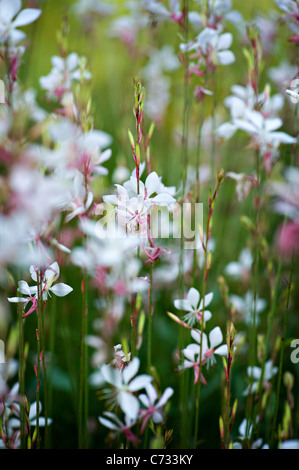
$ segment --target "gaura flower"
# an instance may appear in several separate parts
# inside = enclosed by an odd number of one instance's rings
[[[122,371],[105,364],[101,368],[101,372],[104,380],[113,386],[116,397],[116,402],[128,418],[132,420],[136,420],[139,410],[139,403],[138,399],[133,393],[144,388],[148,383],[152,381],[152,377],[146,374],[142,374],[136,377],[140,364],[140,358],[134,357],[127,367],[125,367]]]
[[[147,423],[150,417],[154,423],[160,423],[163,419],[162,409],[165,405],[171,396],[173,395],[174,391],[171,387],[167,387],[159,400],[158,401],[158,396],[156,391],[152,384],[150,382],[145,386],[146,394],[139,395],[139,399],[146,408],[140,410],[140,415],[142,418],[141,434],[143,433]]]
[[[41,14],[41,10],[32,8],[27,8],[21,11],[21,0],[0,0],[0,44],[8,40],[15,44],[24,39],[25,35],[23,32],[18,30],[17,28],[27,25],[35,21]]]
[[[195,325],[196,321],[201,323],[202,316],[202,312],[203,306],[207,307],[211,302],[213,298],[213,293],[205,294],[204,303],[202,298],[200,301],[200,295],[196,288],[192,287],[189,291],[186,299],[177,299],[173,302],[176,308],[187,312],[183,318],[188,325],[192,327]],[[208,321],[212,316],[211,312],[205,309],[204,312],[204,322]]]
[[[57,296],[62,297],[70,293],[74,289],[66,284],[62,283],[53,284],[59,276],[60,272],[59,266],[56,261],[49,266],[41,273],[42,277],[42,283],[41,288],[42,296],[42,300],[46,301],[51,292]],[[23,316],[23,318],[27,316],[36,310],[37,306],[38,292],[38,285],[30,287],[26,281],[22,280],[18,282],[19,286],[17,290],[22,294],[26,295],[28,297],[14,297],[8,298],[8,301],[14,303],[23,303],[25,309],[29,302],[32,302],[32,306]],[[30,273],[33,280],[37,283],[38,269],[31,265],[30,269]]]

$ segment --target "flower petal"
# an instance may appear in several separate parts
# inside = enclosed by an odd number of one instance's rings
[[[41,10],[32,8],[28,8],[21,11],[13,23],[13,27],[16,28],[22,26],[24,26],[33,22],[41,15]]]
[[[64,283],[59,283],[48,289],[52,292],[56,295],[56,296],[61,297],[68,295],[69,293],[73,291],[73,288],[68,285]]]
[[[140,365],[140,361],[139,358],[135,357],[134,357],[127,367],[124,368],[122,372],[123,379],[125,384],[128,384],[133,377],[137,374]]]
[[[126,391],[121,391],[118,396],[118,400],[120,407],[125,414],[128,418],[134,420],[137,418],[139,410],[139,402],[137,398],[133,395],[130,393]]]

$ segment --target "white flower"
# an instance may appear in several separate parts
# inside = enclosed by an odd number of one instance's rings
[[[241,314],[246,324],[250,324],[252,321],[252,314],[254,307],[254,297],[252,292],[248,291],[243,298],[239,296],[233,294],[229,296],[229,300],[237,312]],[[255,305],[256,313],[256,317],[255,321],[257,326],[259,323],[259,314],[266,308],[267,303],[264,299],[260,299],[257,295],[256,300],[256,307]]]
[[[202,298],[200,301],[200,295],[196,288],[191,287],[188,293],[186,299],[176,299],[174,302],[175,307],[180,310],[188,312],[183,318],[189,326],[193,327],[196,321],[201,322],[203,305],[205,306],[204,315],[204,322],[208,321],[212,316],[211,312],[205,309],[211,302],[213,297],[213,293],[205,294],[204,303]]]
[[[232,64],[235,60],[235,55],[229,49],[232,43],[232,33],[225,33],[221,34],[216,30],[212,28],[206,27],[199,34],[194,40],[186,44],[181,44],[180,49],[184,52],[189,52],[195,50],[200,51],[202,57],[208,58],[212,61],[214,65],[228,65]]]
[[[262,368],[255,366],[251,367],[250,365],[247,369],[247,373],[251,383],[243,393],[245,395],[257,392],[259,387],[259,383],[262,375]],[[278,369],[275,365],[274,367],[272,361],[270,358],[265,364],[263,380],[264,385],[268,386],[269,382],[276,373],[277,375]]]
[[[41,14],[41,10],[32,8],[27,8],[21,11],[21,0],[0,0],[0,44],[8,40],[15,44],[21,41],[25,37],[25,33],[16,29],[29,24],[35,21]]]
[[[136,436],[132,433],[131,429],[136,423],[136,419],[132,419],[125,414],[125,423],[121,422],[119,418],[115,414],[111,412],[104,412],[104,417],[98,417],[99,421],[102,425],[115,432],[116,436],[120,433],[124,433],[127,440],[133,443],[133,444],[137,444],[139,441]]]
[[[85,57],[79,58],[78,53],[71,53],[64,59],[59,56],[54,56],[51,58],[52,68],[48,75],[40,77],[40,87],[48,91],[48,97],[51,99],[59,97],[61,98],[64,93],[71,90],[72,80],[79,81],[82,79],[87,80],[91,79],[91,73],[84,68]]]
[[[209,334],[209,341],[210,345],[208,345],[208,341],[207,336],[204,332],[202,333],[198,330],[192,330],[191,333],[192,338],[198,343],[197,348],[197,353],[200,354],[200,347],[201,349],[201,357],[203,365],[207,362],[208,366],[213,364],[214,360],[214,354],[223,356],[227,355],[228,350],[226,344],[219,346],[223,340],[223,336],[220,329],[217,325]],[[200,341],[202,336],[202,342]]]
[[[133,377],[137,374],[140,364],[140,358],[134,357],[127,367],[126,367],[121,371],[108,365],[103,365],[101,368],[101,372],[104,380],[110,384],[115,388],[117,395],[117,403],[128,418],[134,420],[137,418],[139,410],[139,402],[137,397],[133,393],[142,389],[153,379],[150,375],[142,374],[134,378]]]
[[[241,251],[238,261],[234,261],[227,264],[225,268],[225,273],[229,276],[235,279],[238,279],[243,277],[247,275],[250,271],[252,266],[253,258],[251,252],[248,248],[246,248]]]
[[[143,420],[141,428],[141,434],[144,430],[147,422],[150,417],[154,423],[158,423],[162,422],[163,418],[162,409],[165,405],[171,396],[173,395],[174,391],[171,387],[167,387],[159,400],[157,393],[151,382],[145,386],[146,394],[139,395],[139,399],[146,408],[140,410],[140,414]]]
[[[59,276],[60,272],[59,266],[56,261],[49,266],[42,272],[42,284],[41,286],[42,298],[45,302],[50,295],[50,291],[58,297],[62,297],[70,293],[73,289],[66,284],[62,283],[53,284]],[[29,311],[24,315],[26,316],[33,312],[36,307],[36,303],[38,296],[38,287],[34,286],[30,287],[26,281],[22,280],[18,282],[18,292],[28,297],[16,297],[8,298],[8,301],[14,303],[24,303],[25,307],[30,300],[33,304]],[[30,273],[33,280],[37,283],[37,277],[38,269],[31,265],[30,269]]]

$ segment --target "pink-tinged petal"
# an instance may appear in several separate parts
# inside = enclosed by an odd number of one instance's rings
[[[132,380],[128,386],[128,390],[129,390],[132,392],[134,392],[146,387],[146,386],[149,382],[153,380],[154,379],[150,376],[145,374],[142,374]]]
[[[134,357],[127,367],[124,368],[122,373],[123,379],[125,384],[128,384],[133,377],[137,374],[140,365],[140,361],[139,358],[135,357]]]
[[[216,326],[209,334],[210,346],[211,349],[213,349],[223,342],[223,336],[220,327]]]
[[[32,8],[28,8],[21,11],[18,15],[13,23],[13,27],[16,28],[18,27],[27,25],[35,21],[41,14],[41,10]]]
[[[139,410],[139,402],[137,398],[133,395],[130,393],[125,391],[121,391],[118,396],[118,400],[120,407],[125,414],[128,418],[134,420],[137,418]]]
[[[73,288],[63,283],[59,283],[48,289],[52,292],[56,295],[56,296],[61,297],[68,295],[69,293],[73,291]]]
[[[198,290],[192,287],[189,291],[187,295],[187,300],[193,308],[192,309],[192,310],[196,310],[197,309],[200,297]]]
[[[198,364],[195,364],[194,367],[194,385],[198,382],[199,376],[199,368]]]

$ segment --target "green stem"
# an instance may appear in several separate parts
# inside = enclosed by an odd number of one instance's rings
[[[284,313],[283,332],[281,337],[280,354],[279,367],[275,400],[275,406],[272,424],[271,443],[271,448],[273,448],[276,437],[276,426],[278,411],[281,385],[283,364],[283,360],[285,344],[285,340],[287,328],[288,311],[290,299],[292,280],[294,268],[294,254],[292,257],[290,273],[288,284],[288,292],[287,296],[285,312]]]
[[[25,422],[25,415],[24,404],[23,400],[25,399],[25,391],[24,356],[24,338],[23,321],[22,317],[23,311],[21,305],[22,304],[18,304],[18,319],[19,341],[19,393],[22,398],[22,401],[20,405],[20,412],[21,434],[21,448],[24,449],[26,448]]]
[[[37,341],[37,365],[36,376],[37,380],[36,393],[36,445],[38,450],[40,447],[40,435],[39,422],[40,408],[39,403],[40,393],[39,395],[40,389],[40,357],[41,353],[40,340],[40,334],[42,329],[41,324],[42,299],[42,276],[40,268],[37,273],[37,283],[38,305],[37,315],[38,323],[38,327],[36,331]]]
[[[184,79],[184,99],[182,139],[182,157],[181,176],[182,188],[181,223],[180,249],[179,264],[179,292],[182,299],[184,296],[184,238],[183,225],[184,221],[183,216],[183,204],[185,200],[186,183],[188,162],[188,137],[189,115],[190,108],[189,85],[188,71],[189,65],[189,59],[188,54],[185,54]],[[180,401],[181,405],[180,409],[181,415],[181,442],[184,447],[187,434],[187,410],[186,406],[187,402],[186,391],[186,374],[181,374],[179,384]],[[184,18],[185,37],[184,39],[187,44],[189,35],[188,26],[188,0],[184,0],[185,20]],[[179,329],[179,347],[181,351],[185,343],[186,332]]]
[[[79,448],[82,449],[87,448],[87,419],[88,407],[87,384],[87,352],[85,340],[86,335],[87,331],[87,299],[86,285],[87,279],[86,271],[84,271],[82,283],[82,304],[81,327],[80,359],[79,395],[79,438],[78,436],[79,444]]]
[[[277,303],[279,287],[280,275],[282,267],[282,262],[280,259],[278,266],[276,279],[274,289],[271,310],[269,313],[267,329],[265,342],[265,346],[263,362],[261,371],[261,375],[258,386],[258,401],[255,407],[253,422],[254,424],[256,421],[256,417],[258,417],[258,422],[256,430],[257,436],[259,431],[261,420],[260,418],[262,406],[262,392],[264,376],[265,369],[265,365],[268,355],[270,344],[270,339],[274,317],[275,312]]]
[[[148,374],[151,374],[152,354],[152,302],[152,289],[153,275],[152,264],[150,264],[150,271],[149,275],[150,277],[149,298],[149,304],[148,321],[147,342],[147,368]]]

